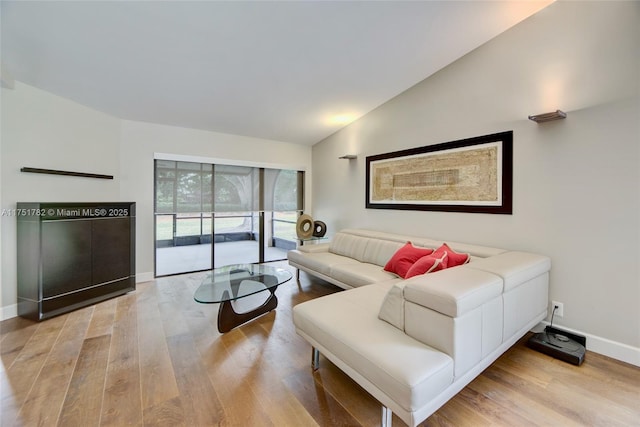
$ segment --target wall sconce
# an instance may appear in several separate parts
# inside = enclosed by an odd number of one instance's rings
[[[345,154],[347,155],[340,156],[339,159],[346,159],[350,160],[357,159],[357,155],[351,154]]]
[[[563,119],[567,117],[566,113],[560,110],[556,110],[555,112],[546,113],[528,116],[529,119],[538,123],[556,120]]]

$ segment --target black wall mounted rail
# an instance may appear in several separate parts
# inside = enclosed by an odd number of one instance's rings
[[[91,178],[104,179],[114,179],[114,175],[108,175],[88,173],[67,171],[56,170],[36,168],[24,167],[21,168],[21,172],[35,173],[55,175],[59,175],[70,176]]]

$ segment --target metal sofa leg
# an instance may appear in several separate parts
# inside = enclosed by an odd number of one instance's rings
[[[392,411],[388,408],[384,406],[382,406],[382,415],[381,426],[384,427],[391,427],[392,425],[392,415],[393,415]]]
[[[312,347],[312,367],[313,371],[315,371],[319,369],[319,357],[320,353],[319,350],[314,347]]]
[[[296,269],[296,280],[299,281],[300,279],[300,269]]]

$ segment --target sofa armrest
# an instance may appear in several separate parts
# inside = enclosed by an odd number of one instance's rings
[[[304,253],[314,253],[327,252],[329,251],[330,243],[323,243],[319,244],[315,244],[303,246],[299,246],[297,250]]]
[[[501,343],[503,334],[502,307],[503,280],[499,276],[463,265],[433,273],[408,279],[404,289],[405,333],[415,339],[451,356],[454,361],[454,374],[456,378],[467,372]]]
[[[466,265],[466,267],[492,273],[502,278],[504,282],[504,293],[534,278],[544,274],[550,270],[551,266],[551,261],[549,257],[532,253],[515,251],[509,251],[498,255],[483,259],[476,260]]]
[[[503,282],[502,278],[494,274],[484,271],[470,268],[464,265],[429,274],[417,276],[406,280],[404,291],[404,300],[428,308],[453,318],[458,317],[486,303],[503,293]]]

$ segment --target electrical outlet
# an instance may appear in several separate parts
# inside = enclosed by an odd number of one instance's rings
[[[562,302],[552,301],[552,314],[555,307],[555,316],[562,317],[563,317],[563,306],[564,306]]]

